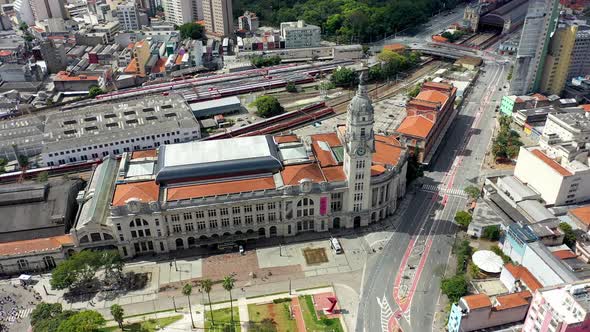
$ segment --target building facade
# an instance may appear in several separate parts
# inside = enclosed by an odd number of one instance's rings
[[[405,193],[407,152],[395,138],[378,135],[373,132],[373,108],[365,86],[361,85],[358,92],[349,105],[346,125],[338,126],[335,133],[311,135],[306,141],[294,135],[278,136],[256,136],[168,145],[152,150],[124,154],[120,162],[107,158],[95,171],[88,187],[81,197],[81,211],[72,234],[80,248],[109,245],[116,246],[124,258],[144,254],[155,254],[198,247],[215,247],[224,248],[274,236],[293,236],[306,232],[323,232],[340,228],[359,228],[384,219],[396,211],[398,201]]]
[[[193,22],[193,5],[191,0],[163,0],[162,3],[164,8],[164,12],[166,21],[180,26],[185,23]]]
[[[36,21],[41,21],[46,19],[55,18],[67,19],[69,16],[67,11],[63,0],[29,0],[33,15]]]
[[[513,76],[510,86],[511,94],[522,95],[538,91],[540,88],[542,75],[551,35],[554,31],[557,23],[559,0],[530,0],[519,44]]]
[[[574,45],[571,56],[569,71],[567,80],[569,81],[574,78],[579,77],[583,77],[590,74],[590,27],[586,26],[578,26],[578,30],[576,34],[576,37]]]
[[[575,44],[578,26],[570,25],[560,23],[557,29],[552,36],[542,73],[540,91],[549,95],[551,94],[560,95],[565,87],[569,71],[573,49]]]
[[[281,36],[285,43],[285,48],[303,48],[316,47],[320,46],[321,38],[321,31],[320,27],[313,25],[307,24],[302,20],[294,22],[282,22],[280,25],[280,30]]]
[[[537,290],[534,294],[522,331],[525,332],[575,331],[584,331],[590,329],[590,292],[589,294],[590,284],[588,281],[580,281],[574,283],[558,285]]]
[[[141,28],[140,19],[140,13],[137,4],[134,2],[129,2],[125,3],[122,3],[117,6],[117,16],[120,26],[122,30],[138,30]]]
[[[206,31],[212,34],[220,36],[228,36],[234,33],[233,22],[232,4],[231,0],[203,0],[202,3],[203,15]]]

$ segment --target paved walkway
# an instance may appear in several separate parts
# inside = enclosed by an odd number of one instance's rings
[[[248,306],[247,299],[243,297],[238,299],[238,311],[240,319],[241,331],[243,332],[248,331],[248,322],[250,321],[249,316]]]
[[[291,309],[292,307],[294,317],[296,321],[297,327],[299,332],[306,332],[305,322],[303,316],[300,305],[299,300],[296,296],[292,300]]]

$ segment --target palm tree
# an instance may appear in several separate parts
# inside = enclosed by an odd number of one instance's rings
[[[120,329],[123,330],[123,326],[124,312],[123,308],[119,305],[118,304],[114,304],[110,307],[110,311],[112,315],[114,320],[117,322]]]
[[[192,285],[190,284],[185,284],[182,289],[182,294],[186,296],[187,296],[189,308],[189,314],[191,318],[192,327],[195,328],[192,312],[191,304],[190,300],[190,296],[192,293]]]
[[[210,292],[212,289],[213,283],[211,279],[205,279],[200,281],[201,286],[208,296],[208,300],[210,308],[210,312],[212,325],[214,325],[214,321],[213,314],[212,305],[210,297]]]
[[[222,285],[225,290],[229,292],[230,300],[230,315],[231,331],[234,331],[235,327],[234,328],[233,311],[233,303],[231,291],[234,287],[235,279],[230,275],[231,276],[226,276],[223,280]]]

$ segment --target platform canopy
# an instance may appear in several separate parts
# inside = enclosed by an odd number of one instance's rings
[[[473,263],[483,271],[489,273],[500,273],[504,264],[502,258],[493,252],[488,250],[480,250],[475,252],[472,256]]]

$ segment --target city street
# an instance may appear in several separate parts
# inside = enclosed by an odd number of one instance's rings
[[[468,199],[462,192],[463,188],[478,181],[479,171],[491,138],[495,118],[494,107],[499,103],[502,93],[499,89],[506,83],[507,65],[486,60],[485,71],[479,78],[439,147],[437,156],[433,159],[419,185],[413,186],[417,191],[413,200],[402,214],[398,229],[385,245],[381,253],[371,259],[365,273],[358,316],[356,331],[392,331],[399,327],[405,331],[429,331],[433,329],[433,322],[440,298],[440,279],[446,268],[455,234],[454,216],[456,212],[465,208]]]

